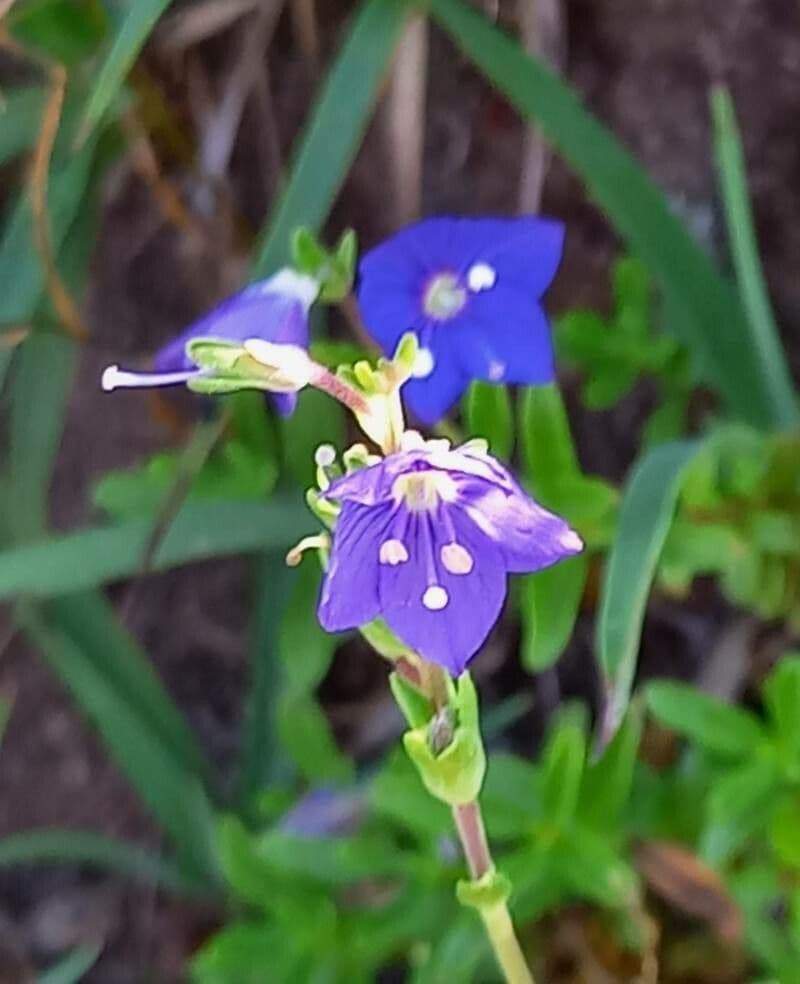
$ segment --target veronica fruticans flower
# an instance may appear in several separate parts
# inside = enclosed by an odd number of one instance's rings
[[[154,373],[133,373],[112,365],[104,371],[102,382],[103,388],[108,391],[121,387],[152,387],[185,384],[204,375],[205,371],[196,365],[186,353],[187,344],[196,338],[235,343],[256,342],[307,348],[309,340],[308,312],[319,291],[319,283],[312,278],[284,268],[267,280],[254,283],[219,304],[158,351],[154,359]],[[296,403],[296,392],[270,394],[278,412],[285,416],[291,413]]]
[[[476,441],[453,450],[445,441],[424,441],[414,432],[405,433],[403,449],[334,481],[323,495],[341,502],[318,611],[321,624],[330,632],[356,628],[379,617],[413,650],[457,676],[482,644],[497,619],[505,599],[507,573],[535,572],[582,550],[582,540],[563,520],[539,506],[524,492],[507,470]]]
[[[533,217],[506,219],[431,218],[409,226],[366,254],[361,262],[358,298],[365,326],[387,353],[393,351],[403,332],[414,331],[419,337],[420,351],[414,377],[405,387],[403,397],[421,421],[431,424],[443,416],[473,378],[499,383],[543,384],[553,381],[554,371],[550,328],[540,300],[556,273],[563,247],[563,227],[559,222]]]

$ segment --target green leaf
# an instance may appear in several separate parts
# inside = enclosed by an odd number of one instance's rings
[[[647,706],[660,722],[695,742],[711,754],[734,759],[740,759],[752,754],[757,747],[763,743],[765,736],[764,731],[757,718],[751,712],[710,695],[702,693],[692,686],[674,681],[661,680],[650,683],[647,689]]]
[[[465,401],[465,412],[468,437],[482,437],[488,441],[491,452],[502,460],[508,461],[513,450],[514,440],[514,421],[510,397],[506,387],[475,380],[469,387]]]
[[[451,811],[443,804],[428,794],[410,760],[402,750],[398,749],[391,754],[378,772],[369,789],[369,803],[373,812],[394,822],[423,840],[436,840],[452,829]]]
[[[339,641],[338,637],[323,630],[314,615],[317,600],[319,596],[322,573],[320,565],[312,557],[298,569],[293,588],[279,631],[279,647],[288,689],[292,694],[310,694],[320,684],[328,671]]]
[[[707,817],[700,844],[700,855],[710,864],[721,866],[734,857],[750,838],[762,839],[766,822],[769,818],[780,790],[779,777],[774,764],[764,757],[757,756],[731,769],[714,779],[707,801]]]
[[[8,26],[14,39],[26,47],[37,48],[49,58],[71,67],[75,66],[92,55],[103,39],[108,25],[106,12],[100,0],[84,0],[78,5],[71,0],[28,0],[28,2],[14,5],[8,15]]]
[[[543,780],[541,790],[543,818],[547,825],[561,831],[572,818],[577,807],[586,756],[586,745],[583,730],[572,715],[562,713],[549,737],[542,756]]]
[[[354,773],[353,765],[342,753],[336,744],[328,721],[322,709],[311,696],[302,694],[298,696],[289,694],[281,699],[278,710],[278,729],[281,740],[298,769],[309,782],[323,782],[327,784],[345,784],[352,781]],[[302,653],[296,653],[295,658],[302,659]],[[313,615],[306,616],[311,620]]]
[[[0,163],[5,163],[19,154],[28,150],[35,144],[46,99],[46,90],[39,86],[28,86],[3,91],[3,100],[0,104]]]
[[[5,221],[0,246],[0,281],[6,286],[0,298],[0,325],[15,326],[26,323],[34,316],[44,285],[44,271],[34,242],[32,220],[29,198],[25,196],[17,201]],[[51,174],[48,186],[47,203],[53,249],[58,252],[83,202],[92,170],[95,146],[92,140],[60,170]]]
[[[784,751],[790,767],[796,768],[800,767],[800,654],[787,653],[770,673],[764,684],[763,695],[771,725]]]
[[[152,528],[152,520],[137,519],[103,527],[90,528],[67,534],[54,536],[0,552],[0,599],[21,595],[56,596],[137,575]],[[273,499],[265,503],[226,500],[207,503],[186,504],[177,514],[153,560],[151,570],[158,571],[199,560],[267,549],[288,549],[309,530],[308,514],[300,501]]]
[[[735,295],[640,166],[608,130],[586,111],[573,91],[539,61],[526,54],[520,45],[460,0],[430,0],[431,13],[525,119],[537,125],[583,180],[594,200],[604,209],[635,255],[644,262],[684,316],[674,324],[681,327],[682,341],[691,348],[706,379],[720,391],[732,413],[760,427],[795,426],[799,416],[785,374],[763,373],[761,354]]]
[[[314,389],[307,389],[300,394],[296,409],[292,416],[281,421],[285,464],[290,473],[302,487],[316,486],[316,470],[314,455],[318,446],[324,443],[331,444],[336,448],[343,447],[345,435],[345,419],[342,407],[326,394]]]
[[[606,565],[602,587],[596,646],[606,691],[606,705],[600,740],[601,744],[610,739],[625,712],[634,678],[645,608],[661,551],[672,521],[684,470],[699,448],[695,442],[686,441],[658,446],[640,459],[627,483],[620,509],[618,532]]]
[[[108,672],[109,648],[103,630],[107,622],[84,621],[91,609],[86,607],[77,623],[69,607],[85,603],[85,599],[75,597],[53,602],[44,610],[28,604],[18,606],[17,614],[20,624],[98,727],[110,752],[134,785],[142,799],[173,839],[181,869],[190,876],[201,879],[210,887],[214,885],[216,870],[211,821],[211,809],[198,774],[177,760],[175,751],[165,742],[163,734],[132,700],[119,674]]]
[[[111,47],[98,72],[84,111],[80,134],[85,135],[99,122],[116,98],[128,73],[159,18],[170,4],[170,0],[138,0],[129,4],[113,39]]]
[[[269,922],[248,921],[231,923],[212,936],[191,959],[191,979],[194,984],[251,984],[270,979],[278,981],[297,980],[297,955],[295,947],[288,945],[284,928]]]
[[[570,837],[557,842],[550,851],[549,865],[554,878],[561,882],[568,898],[586,899],[615,910],[628,907],[635,902],[637,890],[637,879],[635,874],[607,839],[580,825]]]
[[[644,718],[642,704],[638,700],[632,702],[619,729],[601,757],[589,765],[584,775],[578,812],[585,824],[610,836],[617,834],[631,795]]]
[[[781,863],[796,872],[800,870],[800,803],[795,795],[786,796],[771,817],[769,825],[769,841],[778,858]]]
[[[52,469],[61,436],[75,359],[75,345],[65,338],[47,334],[32,333],[15,352],[12,372],[12,401],[8,488],[8,504],[11,532],[14,540],[23,541],[41,533],[47,525],[48,502]]]
[[[568,477],[580,476],[580,470],[568,420],[560,391],[554,383],[546,386],[526,388],[522,390],[519,412],[524,473],[531,490],[542,503],[551,507],[554,488]]]
[[[75,948],[55,965],[37,977],[37,984],[78,984],[93,966],[99,957],[102,947],[98,946],[83,946]]]
[[[588,559],[586,554],[580,554],[532,575],[525,577],[521,586],[521,605],[522,627],[521,657],[523,665],[531,672],[541,672],[551,666],[557,661],[570,639],[578,614],[588,571]]]
[[[0,838],[0,868],[19,865],[72,863],[89,866],[148,884],[158,884],[177,892],[194,893],[204,888],[203,884],[187,878],[173,862],[137,845],[130,844],[93,832],[49,828],[45,830],[33,830]]]
[[[358,148],[383,81],[389,69],[393,52],[414,6],[404,0],[364,0],[355,17],[352,27],[313,110],[292,163],[290,178],[264,232],[254,269],[256,276],[264,276],[286,263],[289,257],[291,234],[295,227],[304,226],[313,231],[318,229],[326,218]]]
[[[280,660],[279,641],[280,627],[289,598],[293,575],[281,553],[266,553],[256,561],[255,598],[251,629],[249,683],[244,714],[242,760],[239,792],[243,801],[247,802],[271,781],[275,779],[281,768],[282,758],[277,725],[277,703],[284,675]]]
[[[729,237],[739,290],[747,317],[749,332],[750,350],[754,358],[753,368],[758,377],[770,381],[770,390],[775,406],[776,419],[789,425],[797,419],[797,400],[793,392],[792,380],[773,313],[760,260],[747,184],[744,155],[732,101],[726,88],[716,85],[710,94],[716,156]]]

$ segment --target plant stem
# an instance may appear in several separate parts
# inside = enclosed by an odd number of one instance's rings
[[[528,967],[513,926],[507,904],[503,901],[493,906],[480,908],[480,912],[494,953],[508,984],[535,984],[533,976]],[[453,807],[453,816],[472,879],[477,880],[495,869],[491,856],[481,812],[477,800]]]

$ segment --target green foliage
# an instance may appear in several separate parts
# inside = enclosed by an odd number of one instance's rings
[[[481,437],[487,440],[491,453],[502,460],[508,461],[512,454],[514,442],[514,425],[512,404],[507,388],[475,380],[470,386],[464,401],[464,411],[467,430],[470,437]]]
[[[357,240],[355,232],[351,229],[342,234],[336,246],[329,251],[322,245],[312,231],[303,226],[294,231],[291,245],[293,266],[300,272],[311,276],[320,283],[320,300],[326,303],[336,303],[342,300],[351,292],[356,271],[357,249]]]

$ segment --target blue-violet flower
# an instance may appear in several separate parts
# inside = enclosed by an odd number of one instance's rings
[[[331,632],[355,628],[380,617],[402,641],[425,658],[458,676],[481,645],[499,616],[505,598],[507,573],[535,572],[582,550],[582,541],[566,522],[531,500],[503,465],[485,451],[485,443],[474,441],[454,450],[444,440],[425,441],[411,430],[404,435],[402,449],[373,464],[335,480],[322,495],[343,504],[335,526],[329,565],[323,583],[318,613],[322,626]]]
[[[473,378],[498,383],[546,384],[555,378],[549,323],[539,300],[555,276],[562,253],[564,233],[562,223],[537,217],[467,219],[442,217],[424,220],[407,227],[367,253],[361,261],[358,300],[365,325],[387,354],[392,352],[403,333],[412,330],[419,336],[420,353],[413,377],[404,388],[403,398],[421,421],[431,425],[443,416]]]
[[[122,370],[116,365],[108,367],[103,374],[102,387],[108,391],[121,387],[152,387],[184,384],[204,374],[203,370],[194,364],[185,351],[187,344],[195,339],[235,342],[257,341],[307,348],[309,343],[308,312],[319,291],[319,283],[312,278],[287,268],[281,270],[268,279],[251,284],[238,293],[224,300],[159,350],[154,357],[154,373],[136,373]],[[273,402],[280,415],[288,416],[296,405],[297,393],[270,393]]]

